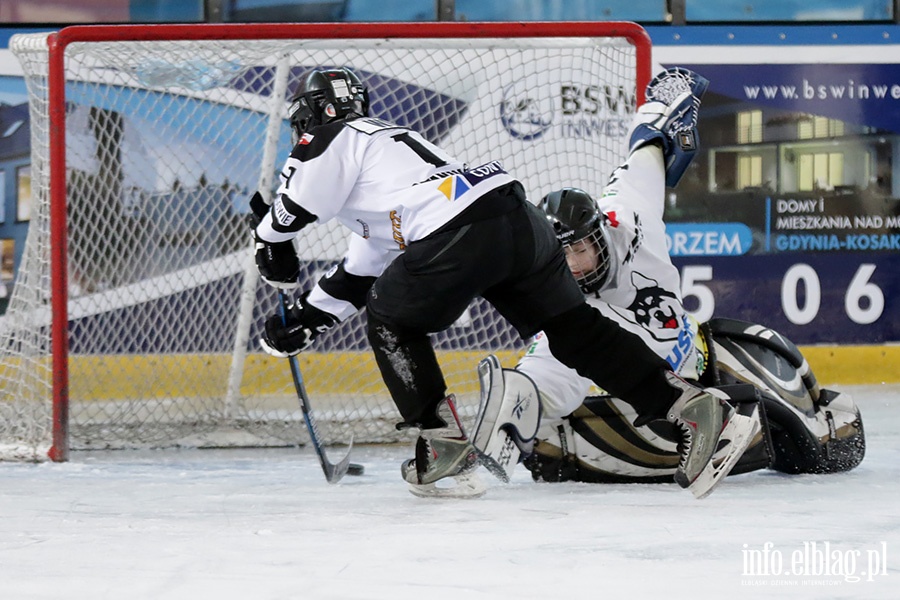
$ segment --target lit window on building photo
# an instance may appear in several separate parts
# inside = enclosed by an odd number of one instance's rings
[[[17,221],[29,221],[32,207],[32,190],[31,169],[30,165],[17,169]]]

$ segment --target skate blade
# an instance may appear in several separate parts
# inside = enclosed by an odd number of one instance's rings
[[[478,452],[479,462],[482,466],[503,483],[510,483],[510,476],[511,467],[508,472],[502,465],[491,457],[491,456],[476,449],[477,454]]]
[[[697,499],[702,499],[708,496],[728,474],[736,464],[753,439],[761,430],[761,424],[757,407],[750,415],[741,415],[735,412],[722,434],[732,438],[725,455],[720,457],[714,456],[688,488]]]
[[[427,498],[446,498],[465,499],[476,498],[484,495],[487,489],[477,472],[472,471],[466,474],[442,479],[436,482],[428,484],[418,484],[408,483],[409,492],[418,497]]]

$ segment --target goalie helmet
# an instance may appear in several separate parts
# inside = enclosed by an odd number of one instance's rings
[[[610,257],[605,217],[591,196],[586,192],[577,188],[565,188],[551,192],[543,197],[539,205],[566,251],[567,262],[582,290],[586,293],[594,293],[602,288],[607,279],[610,268]]]
[[[368,92],[359,77],[348,68],[320,69],[312,71],[295,93],[291,101],[290,123],[296,142],[306,132],[313,127],[337,120],[364,116],[368,115],[369,103]]]

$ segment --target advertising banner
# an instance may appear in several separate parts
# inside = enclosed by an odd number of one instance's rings
[[[701,317],[722,316],[754,321],[774,328],[800,344],[876,344],[900,342],[897,272],[900,247],[900,62],[886,62],[900,54],[887,33],[864,36],[867,43],[849,46],[838,42],[847,36],[826,37],[821,27],[790,29],[790,37],[776,27],[742,28],[682,28],[685,34],[672,36],[672,28],[652,30],[655,60],[662,66],[685,66],[711,80],[699,114],[700,153],[677,189],[668,192],[666,215],[670,252],[682,272],[687,306]]]

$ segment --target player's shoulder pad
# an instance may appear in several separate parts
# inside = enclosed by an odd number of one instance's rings
[[[345,127],[348,123],[339,121],[315,127],[302,135],[302,136],[291,152],[291,158],[304,162],[311,160],[323,154]]]
[[[406,129],[408,128],[374,117],[363,117],[346,122],[346,126],[365,134],[371,135],[379,131],[391,129]]]

